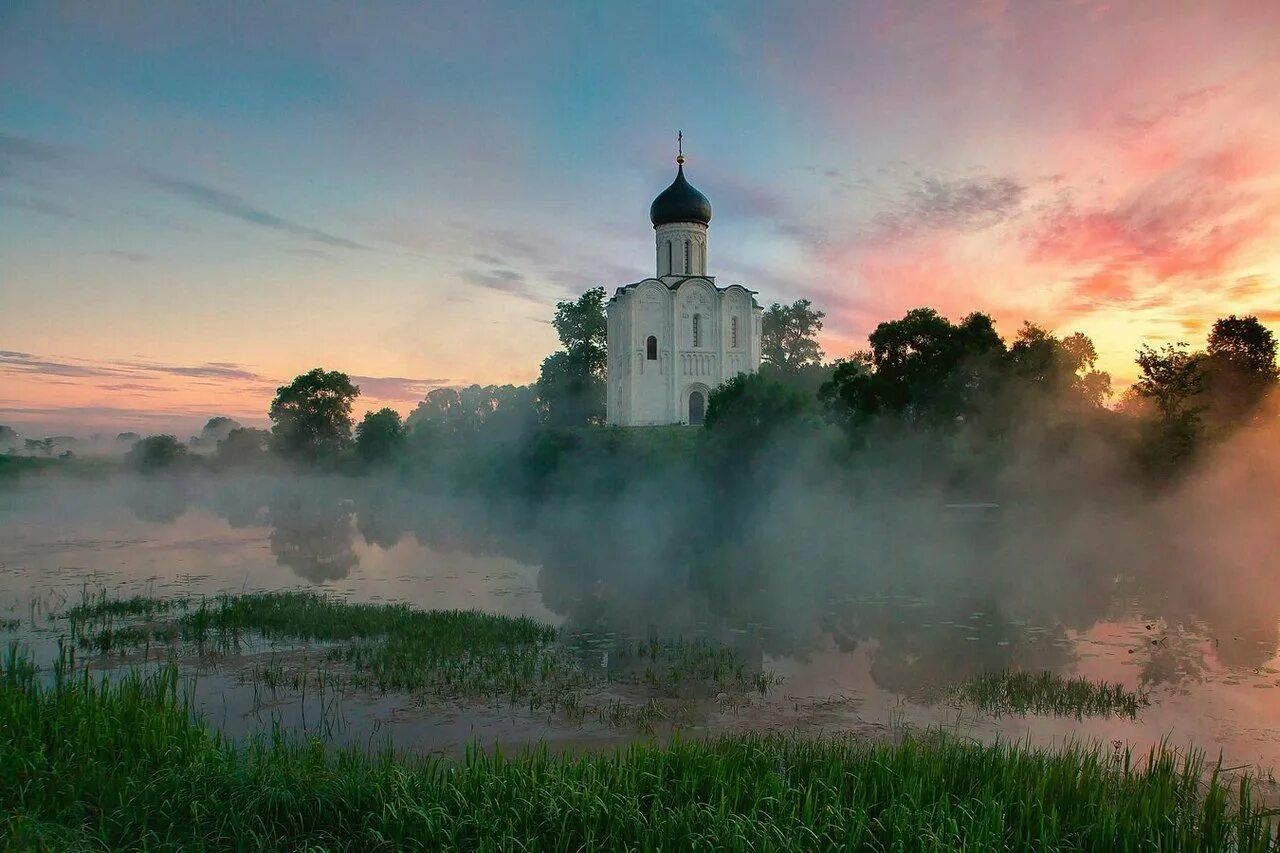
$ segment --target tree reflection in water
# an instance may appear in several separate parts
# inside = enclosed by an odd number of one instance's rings
[[[315,583],[344,579],[358,565],[359,559],[354,551],[355,533],[353,523],[354,505],[351,501],[338,498],[324,490],[291,490],[278,491],[269,501],[269,516],[271,527],[269,538],[271,550],[279,563],[287,566],[302,578]]]
[[[805,660],[831,649],[848,652],[865,646],[876,685],[905,696],[944,688],[977,673],[1008,669],[1070,673],[1081,663],[1077,639],[1096,628],[1141,634],[1118,653],[1139,669],[1143,685],[1173,685],[1201,679],[1210,668],[1249,669],[1264,665],[1276,651],[1280,580],[1245,549],[1215,553],[1216,575],[1186,567],[1185,538],[1206,533],[1180,519],[1137,537],[1132,528],[1153,523],[1148,516],[1099,518],[1067,523],[1041,506],[1009,506],[982,512],[949,510],[941,503],[870,496],[856,514],[797,516],[815,505],[745,519],[731,517],[697,495],[624,495],[594,506],[498,504],[479,498],[423,496],[370,480],[315,478],[273,484],[265,501],[271,550],[278,561],[312,583],[344,579],[358,564],[357,533],[366,547],[391,548],[407,535],[434,552],[501,556],[540,568],[536,585],[544,605],[563,618],[565,630],[595,639],[700,636],[737,647],[747,662],[759,665],[765,656]],[[227,483],[212,490],[209,506],[233,523],[260,516],[251,497],[227,497],[238,485]],[[170,492],[149,499],[170,517],[186,497]],[[585,659],[605,659],[588,642]]]

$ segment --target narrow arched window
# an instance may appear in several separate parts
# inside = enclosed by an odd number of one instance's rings
[[[690,243],[687,239],[684,244],[684,270],[686,274],[692,273],[691,266],[691,248]]]
[[[646,343],[647,360],[657,360],[657,340],[655,336],[648,336]]]
[[[666,243],[667,253],[667,265],[666,270],[667,274],[673,274],[673,247],[672,243],[669,239]]]
[[[694,314],[692,320],[692,345],[695,349],[700,346],[700,314]]]
[[[734,316],[731,320],[731,346],[735,348],[738,346],[738,318]]]

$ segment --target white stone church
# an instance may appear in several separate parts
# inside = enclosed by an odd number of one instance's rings
[[[619,287],[607,305],[608,371],[607,420],[610,425],[629,426],[702,423],[710,390],[736,374],[757,371],[760,361],[761,308],[751,291],[738,284],[721,287],[707,274],[708,228],[713,213],[710,201],[684,178],[682,155],[677,157],[678,170],[674,182],[654,199],[650,209],[656,244],[656,276]]]

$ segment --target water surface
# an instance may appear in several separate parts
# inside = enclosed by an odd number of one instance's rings
[[[1280,590],[1262,554],[1258,564],[1225,561],[1209,581],[1098,558],[1070,574],[1029,549],[1010,558],[998,507],[937,507],[936,524],[947,526],[951,553],[921,552],[919,527],[897,530],[890,518],[877,528],[876,565],[839,552],[750,573],[728,547],[722,562],[700,550],[649,547],[662,533],[582,514],[571,521],[535,515],[517,523],[481,502],[411,496],[387,486],[356,480],[278,481],[238,478],[23,485],[0,493],[0,620],[18,620],[8,634],[23,637],[47,657],[67,625],[56,614],[87,595],[190,595],[303,588],[357,600],[406,602],[417,608],[468,608],[536,618],[579,638],[582,666],[609,668],[611,644],[634,637],[705,637],[732,647],[751,670],[773,671],[784,681],[766,696],[685,698],[678,715],[646,733],[589,720],[575,723],[520,708],[384,696],[341,696],[338,727],[324,733],[346,743],[390,738],[398,747],[455,753],[471,738],[506,746],[545,740],[557,748],[689,732],[792,728],[888,736],[905,727],[942,726],[976,738],[1024,738],[1040,744],[1075,738],[1146,746],[1167,737],[1175,745],[1195,744],[1235,765],[1280,766],[1280,663],[1276,656]],[[1007,668],[1109,680],[1149,692],[1152,704],[1136,720],[987,715],[942,701],[948,687],[973,674]],[[199,669],[198,699],[213,723],[233,733],[260,730],[276,716],[292,726],[314,726],[323,709],[293,697],[265,697],[244,684],[226,661]]]

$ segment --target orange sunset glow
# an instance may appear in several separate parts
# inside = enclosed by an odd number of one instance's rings
[[[668,180],[676,128],[684,130],[691,175],[717,205],[710,264],[724,281],[744,281],[764,304],[807,298],[828,314],[820,342],[829,361],[861,350],[875,324],[927,305],[952,318],[986,310],[1008,339],[1024,321],[1091,336],[1119,391],[1132,380],[1137,346],[1181,341],[1200,346],[1214,318],[1238,312],[1280,328],[1280,4],[1262,0],[1215,3],[993,2],[945,4],[833,4],[796,17],[782,4],[675,4],[680,27],[634,9],[551,6],[517,16],[512,7],[371,9],[355,18],[325,3],[301,20],[272,5],[233,20],[202,7],[23,5],[0,15],[0,419],[31,432],[187,431],[217,414],[261,425],[275,387],[314,365],[348,372],[363,389],[357,408],[410,410],[434,386],[531,382],[557,341],[549,322],[557,301],[639,279],[653,259],[646,205]],[[663,77],[668,53],[698,55],[699,74]]]

